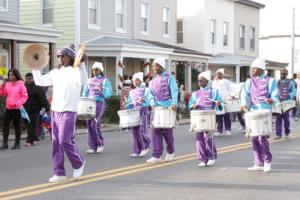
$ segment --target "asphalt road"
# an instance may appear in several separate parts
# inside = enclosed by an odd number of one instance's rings
[[[233,135],[215,138],[219,154],[216,165],[212,167],[201,168],[197,166],[198,162],[195,156],[195,136],[188,132],[188,126],[184,125],[175,129],[175,139],[176,159],[172,162],[163,162],[153,165],[144,163],[152,155],[148,154],[145,158],[130,158],[132,142],[132,136],[130,132],[104,132],[106,146],[103,154],[89,155],[84,153],[87,147],[86,135],[77,135],[76,141],[87,162],[84,176],[78,180],[68,179],[62,183],[54,184],[46,183],[52,175],[51,152],[51,142],[47,139],[30,148],[25,148],[15,151],[9,150],[0,152],[0,199],[50,199],[61,200],[65,199],[76,200],[103,199],[107,200],[114,199],[191,199],[231,199],[273,199],[300,199],[300,128],[299,123],[292,123],[293,134],[290,139],[277,141],[270,139],[273,156],[272,173],[254,172],[248,172],[246,168],[253,165],[253,160],[250,139],[244,137],[244,134],[238,132],[238,123],[233,123]],[[68,178],[72,176],[72,169],[67,158],[65,160]]]

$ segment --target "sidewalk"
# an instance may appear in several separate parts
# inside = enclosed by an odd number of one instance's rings
[[[104,132],[119,132],[120,130],[119,125],[117,124],[102,124],[101,131]],[[80,135],[87,134],[87,128],[79,128],[81,129],[76,129],[76,135]],[[179,121],[179,125],[189,124],[190,123],[190,119],[182,119]],[[14,134],[13,129],[12,129],[9,136],[9,141],[14,141]],[[21,135],[21,140],[25,140],[27,136],[26,131],[23,131]],[[2,130],[0,133],[0,146],[2,143]],[[45,135],[46,138],[49,138],[49,134],[47,132]]]

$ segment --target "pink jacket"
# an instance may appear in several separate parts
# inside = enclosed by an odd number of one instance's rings
[[[6,96],[6,108],[9,109],[17,109],[21,108],[26,101],[28,96],[26,88],[23,81],[21,80],[20,80],[15,83],[11,82],[7,82],[1,85],[0,90],[0,95],[2,96]]]

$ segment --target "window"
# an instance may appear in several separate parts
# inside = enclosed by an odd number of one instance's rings
[[[88,27],[90,28],[94,28],[99,29],[100,27],[100,0],[89,0],[88,3],[88,23],[89,21]]]
[[[8,0],[0,0],[0,10],[7,11],[8,9]]]
[[[170,24],[170,9],[168,8],[163,8],[163,33],[166,38],[166,36],[168,37],[170,33],[170,29],[169,31],[170,27],[169,28]]]
[[[148,4],[144,3],[141,3],[141,32],[144,33],[144,34],[149,32],[149,9],[148,11],[149,7]]]
[[[115,1],[116,3],[115,11],[116,15],[116,31],[119,32],[125,32],[125,17],[126,19],[125,12],[125,0],[117,0]]]
[[[240,35],[239,39],[240,37],[240,46],[239,44],[240,48],[241,49],[245,49],[245,26],[244,25],[240,25],[240,32],[239,37]]]
[[[210,40],[212,45],[216,45],[216,20],[211,20],[210,23]]]
[[[45,24],[52,24],[53,22],[53,0],[43,0],[42,18],[42,23]]]
[[[228,22],[224,22],[223,27],[223,46],[227,46],[226,47],[228,46],[228,41],[229,27],[229,23]]]
[[[250,48],[251,50],[255,50],[255,29],[256,28],[252,27],[250,29]]]
[[[178,20],[177,23],[177,43],[179,44],[183,44],[183,20]]]

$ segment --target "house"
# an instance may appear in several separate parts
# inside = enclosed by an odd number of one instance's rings
[[[64,33],[57,30],[44,28],[40,27],[26,26],[20,25],[19,20],[19,7],[20,3],[19,0],[0,0],[0,67],[5,67],[7,70],[11,68],[15,68],[19,69],[21,67],[19,60],[19,54],[23,53],[19,48],[21,44],[28,43],[41,43],[48,46],[50,55],[53,54],[54,45],[58,37]],[[53,66],[53,57],[52,55],[49,64]]]
[[[179,46],[213,55],[208,61],[208,65],[207,68],[214,72],[219,68],[225,68],[225,76],[235,82],[245,81],[249,74],[249,68],[251,63],[259,54],[259,12],[265,5],[249,0],[178,0],[178,17],[177,22],[183,25],[183,31],[179,30],[177,33],[181,38],[176,42]],[[280,63],[268,62],[267,70],[268,68],[271,74],[273,69],[284,68],[285,63]]]
[[[151,72],[149,63],[156,57],[161,57],[165,58],[168,64],[167,71],[172,72],[177,69],[177,65],[184,64],[190,67],[181,68],[186,71],[184,80],[181,80],[191,88],[191,82],[189,78],[191,75],[191,66],[207,63],[208,58],[206,54],[186,49],[179,50],[176,44],[176,14],[177,2],[174,0],[91,0],[85,1],[73,0],[56,1],[50,0],[46,1],[34,0],[29,1],[21,0],[21,24],[32,25],[43,27],[48,27],[63,30],[65,34],[57,40],[56,48],[60,48],[66,44],[74,43],[76,47],[83,43],[86,45],[86,52],[88,56],[88,68],[90,71],[92,64],[96,61],[103,62],[105,70],[103,74],[111,80],[114,93],[118,93],[121,85],[122,85],[121,78],[124,74],[130,74],[140,71],[144,71],[147,75],[151,76]]]

